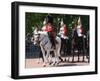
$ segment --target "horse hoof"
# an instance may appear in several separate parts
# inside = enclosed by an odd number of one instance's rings
[[[64,62],[66,62],[66,59],[64,59]]]
[[[60,63],[58,62],[53,63],[54,66],[56,66]]]
[[[57,64],[56,62],[54,66],[57,66]]]
[[[51,66],[54,66],[55,64],[56,63],[51,63]]]
[[[74,60],[71,61],[74,62]]]
[[[55,63],[55,67],[56,66],[60,63]]]
[[[70,62],[69,58],[68,61],[69,62]]]
[[[43,64],[43,67],[46,67],[46,64]]]
[[[59,59],[59,60],[63,62],[63,60],[60,56]]]
[[[46,65],[43,65],[43,67],[46,67]]]
[[[54,62],[50,62],[49,65],[50,65]]]
[[[39,64],[41,62],[38,61],[37,63]]]

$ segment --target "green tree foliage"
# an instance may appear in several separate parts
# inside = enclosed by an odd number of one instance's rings
[[[62,18],[64,22],[67,26],[69,31],[69,33],[71,33],[75,23],[76,23],[79,17],[80,16],[82,21],[82,24],[86,32],[87,31],[89,30],[89,16],[85,15],[74,15],[62,14],[52,14],[54,21],[53,21],[56,28],[57,28],[57,33],[59,31],[60,27],[60,22]],[[25,24],[26,28],[26,35],[28,33],[32,33],[34,31],[35,27],[39,26],[37,27],[41,28],[43,26],[43,22],[46,17],[48,14],[46,13],[29,13],[27,12],[25,16],[26,19],[25,20],[26,26]]]

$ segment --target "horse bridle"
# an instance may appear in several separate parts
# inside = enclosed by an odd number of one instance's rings
[[[41,42],[44,38],[44,37],[40,40],[38,41]],[[40,36],[40,34],[33,34],[35,35],[39,35],[38,39]]]

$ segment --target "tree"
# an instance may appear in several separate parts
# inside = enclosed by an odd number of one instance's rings
[[[73,27],[73,26],[75,23],[76,22],[77,22],[79,16],[81,16],[82,24],[83,25],[85,30],[88,31],[89,29],[89,16],[87,15],[76,15],[62,14],[50,14],[53,16],[54,22],[55,27],[57,28],[57,32],[59,32],[60,26],[60,20],[63,19],[65,24],[68,26],[69,34],[70,35],[72,31]],[[25,21],[26,31],[26,35],[28,33],[32,33],[33,32],[35,27],[38,26],[40,29],[43,25],[43,22],[46,17],[48,14],[49,13],[26,13],[25,18],[26,18]]]

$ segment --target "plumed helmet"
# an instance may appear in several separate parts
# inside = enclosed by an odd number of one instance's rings
[[[82,25],[81,18],[82,17],[79,17],[77,23],[81,25]]]
[[[46,18],[45,18],[43,22],[43,26],[44,25],[47,23]]]
[[[64,24],[63,19],[61,19],[60,26],[63,26]]]
[[[54,24],[53,23],[53,16],[50,14],[48,14],[46,18],[47,22],[48,23]]]

